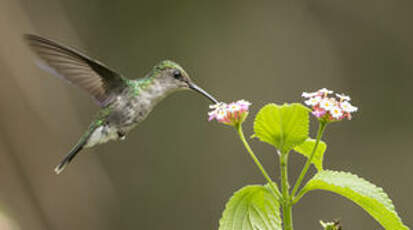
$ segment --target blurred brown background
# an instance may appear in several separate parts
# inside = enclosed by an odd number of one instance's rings
[[[1,0],[0,5],[0,225],[1,229],[59,230],[72,229],[216,229],[225,203],[234,191],[247,184],[265,183],[232,129],[206,121],[208,101],[193,92],[179,93],[164,100],[143,124],[131,133],[123,143],[113,142],[82,153],[61,176],[54,175],[53,168],[80,136],[98,109],[85,93],[38,69],[34,63],[34,57],[21,40],[22,33],[36,33],[78,48],[132,78],[143,76],[154,64],[163,59],[172,59],[183,65],[195,81],[222,100],[249,99],[253,104],[251,115],[244,127],[252,135],[252,119],[260,107],[269,102],[298,102],[302,91],[325,87],[349,94],[360,109],[353,121],[330,125],[326,139],[328,146],[325,168],[354,172],[382,187],[388,192],[405,224],[412,226],[413,184],[411,177],[413,128],[412,115],[413,58],[412,1],[403,0],[385,1],[296,0],[292,1],[183,1],[39,0]],[[307,195],[294,209],[295,229],[320,229],[318,221],[340,218],[346,229],[380,229],[379,225],[356,205],[333,194],[315,191]],[[253,139],[252,144],[275,179],[279,176],[275,151],[270,147]],[[293,153],[289,173],[294,180],[305,159]]]

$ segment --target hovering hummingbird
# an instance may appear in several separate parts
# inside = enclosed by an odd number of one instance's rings
[[[41,58],[43,62],[39,63],[42,68],[71,83],[83,89],[91,94],[101,108],[96,117],[87,130],[73,148],[57,166],[54,171],[59,175],[64,169],[83,148],[89,148],[113,140],[124,139],[126,134],[138,124],[144,120],[158,102],[173,92],[181,90],[190,89],[200,93],[205,96],[215,104],[219,101],[194,83],[182,67],[176,63],[168,60],[162,61],[154,66],[150,72],[142,78],[134,80],[126,78],[121,74],[116,72],[103,64],[73,49],[48,39],[36,35],[28,34],[23,37],[27,43],[36,54]]]

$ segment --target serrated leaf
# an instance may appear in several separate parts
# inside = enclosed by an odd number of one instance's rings
[[[270,144],[274,146],[282,152],[287,152],[307,139],[309,126],[309,111],[307,107],[297,103],[285,104],[281,106],[274,104],[269,104],[263,107],[258,113],[255,119],[254,128],[255,135],[262,141]]]
[[[326,170],[318,172],[303,188],[304,193],[314,190],[325,190],[339,194],[349,199],[361,207],[382,225],[385,229],[392,230],[408,230],[409,228],[403,224],[396,211],[392,202],[382,188],[380,188],[369,182],[355,175],[349,173]]]
[[[324,170],[323,169],[323,161],[324,153],[326,150],[327,146],[325,142],[321,141],[320,141],[314,156],[311,163],[316,167],[318,171]],[[315,145],[316,140],[309,138],[306,140],[301,144],[295,147],[294,150],[308,158],[309,158],[312,152]]]
[[[267,187],[260,185],[249,185],[239,190],[232,196],[227,204],[219,223],[219,230],[282,230],[279,208],[279,204]]]

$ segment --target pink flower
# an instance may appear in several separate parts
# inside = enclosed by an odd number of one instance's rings
[[[221,103],[216,104],[214,105],[210,105],[210,108],[213,109],[212,111],[208,113],[209,116],[208,121],[215,119],[220,122],[223,122],[225,119],[227,115],[227,104],[221,102]]]
[[[251,104],[251,103],[247,101],[242,99],[242,100],[237,101],[237,103],[240,107],[241,112],[248,112],[249,107]]]
[[[336,97],[330,97],[328,96],[334,92],[325,88],[324,88],[315,92],[309,93],[303,93],[302,96],[306,99],[305,104],[312,108],[312,114],[318,118],[324,120],[328,122],[335,121],[339,121],[345,118],[349,120],[352,118],[351,113],[356,112],[358,108],[350,104],[350,97],[343,94],[336,94]]]
[[[318,118],[320,118],[326,114],[326,110],[325,110],[321,108],[316,108],[318,109],[314,109],[312,112],[312,114]]]
[[[247,101],[243,100],[239,100],[239,101],[228,104],[221,102],[217,104],[209,106],[213,110],[207,114],[209,115],[208,121],[214,120],[214,119],[221,123],[228,125],[235,126],[240,124],[244,121],[248,114],[248,110],[251,103]]]

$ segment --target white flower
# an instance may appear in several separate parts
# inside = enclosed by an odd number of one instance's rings
[[[214,109],[221,108],[226,106],[226,103],[220,102],[217,103],[212,105],[209,105],[210,110],[211,109]]]
[[[335,107],[332,107],[329,111],[332,117],[338,120],[343,116],[343,112],[341,108],[337,106],[333,106]]]
[[[237,102],[235,102],[241,106],[249,106],[252,104],[250,102],[243,99],[242,99],[238,101]]]
[[[248,114],[248,109],[251,104],[251,103],[245,100],[238,100],[240,101],[229,103],[231,104],[222,103],[222,102],[215,105],[209,106],[213,110],[208,113],[209,116],[208,121],[211,121],[215,119],[217,121],[226,125],[235,126],[240,124],[244,121]]]
[[[314,93],[303,92],[301,96],[307,99],[303,102],[308,106],[311,107],[313,115],[317,117],[317,118],[326,122],[339,121],[345,119],[351,120],[352,116],[351,113],[355,112],[359,109],[349,103],[350,97],[344,94],[336,93],[336,97],[329,95],[334,93],[332,92],[334,91],[323,88]]]
[[[305,101],[304,103],[308,105],[309,106],[314,106],[321,102],[321,100],[322,100],[320,96],[315,96],[317,97],[313,97]]]
[[[325,88],[321,88],[323,89],[320,89],[317,91],[318,93],[323,95],[326,96],[329,94],[332,94],[334,92]]]
[[[225,119],[227,115],[227,113],[226,109],[219,109],[216,111],[216,115],[215,115],[217,120],[219,121]]]
[[[340,94],[336,93],[336,95],[341,101],[345,100],[343,101],[349,101],[352,99],[348,96],[343,94]]]
[[[340,106],[344,112],[353,113],[351,112],[355,112],[359,109],[358,108],[352,105],[347,101],[344,101],[340,103]]]
[[[227,107],[229,112],[233,113],[238,112],[241,108],[242,107],[238,104],[236,103],[232,103],[227,106],[229,107]]]
[[[328,111],[336,105],[336,100],[333,98],[324,98],[326,99],[322,99],[320,103],[320,107]]]
[[[313,92],[307,93],[309,92],[303,92],[301,96],[305,98],[309,98],[314,97],[318,95],[318,92]]]
[[[240,105],[240,110],[241,112],[248,111],[249,107],[251,104],[250,102],[243,99],[241,100],[240,100],[234,103],[236,103],[239,107]]]

